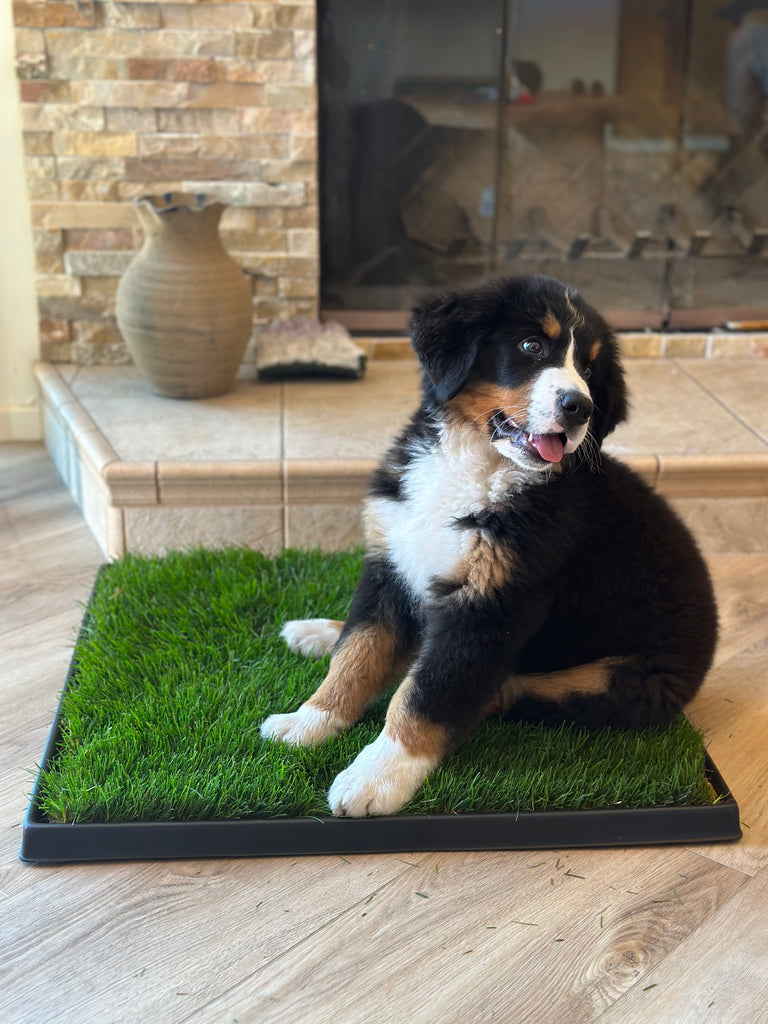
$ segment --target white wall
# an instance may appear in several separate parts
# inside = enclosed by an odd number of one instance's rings
[[[0,441],[37,439],[41,437],[41,425],[36,386],[31,371],[32,362],[38,357],[38,319],[35,289],[34,259],[27,192],[23,164],[19,91],[14,69],[14,41],[10,0],[0,0]]]

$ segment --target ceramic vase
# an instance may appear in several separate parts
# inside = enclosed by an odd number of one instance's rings
[[[118,287],[116,312],[118,325],[135,363],[157,394],[175,398],[205,398],[223,394],[232,387],[252,330],[253,309],[250,289],[244,275],[221,244],[218,227],[224,206],[201,195],[170,193],[160,197],[143,197],[134,203],[144,232],[144,244],[125,272]]]

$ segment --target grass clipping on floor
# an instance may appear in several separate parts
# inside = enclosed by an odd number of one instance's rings
[[[41,809],[52,822],[199,820],[263,817],[328,816],[326,793],[333,778],[380,731],[386,713],[386,698],[377,702],[358,726],[318,747],[304,750],[260,739],[258,726],[269,713],[293,710],[314,691],[327,669],[328,657],[316,662],[289,651],[278,635],[283,622],[296,617],[344,618],[362,565],[360,554],[286,551],[272,560],[246,548],[169,554],[163,558],[129,556],[101,570],[76,649],[76,670],[62,705],[62,736],[59,750],[41,778]],[[626,732],[547,727],[491,720],[483,724],[454,757],[428,779],[402,813],[454,813],[651,806],[712,803],[714,796],[704,776],[702,735],[684,717],[669,727]]]

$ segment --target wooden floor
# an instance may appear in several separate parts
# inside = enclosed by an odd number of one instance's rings
[[[72,635],[101,555],[40,445],[0,446],[0,838],[0,1020],[5,1024],[184,1022],[314,1024],[508,1022],[512,1024],[649,1024],[757,1024],[768,1021],[768,554],[722,554],[711,558],[721,604],[723,636],[716,667],[690,714],[710,732],[712,753],[740,802],[745,839],[712,847],[437,854],[78,865],[42,869],[16,859],[32,769],[41,754],[69,658]]]

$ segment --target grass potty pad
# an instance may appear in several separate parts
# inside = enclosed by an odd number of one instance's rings
[[[325,797],[333,778],[380,732],[386,712],[386,696],[372,705],[359,725],[315,748],[297,748],[261,739],[258,726],[270,713],[291,711],[314,692],[326,673],[329,657],[314,661],[290,651],[278,635],[285,620],[312,617],[345,618],[362,563],[362,554],[285,551],[272,559],[246,548],[171,553],[164,557],[128,556],[99,570],[25,821],[21,857],[36,862],[214,856],[246,856],[460,849],[522,849],[717,841],[740,837],[738,807],[705,752],[703,735],[683,716],[667,727],[622,732],[488,720],[427,781],[399,814],[378,818],[334,819]]]

